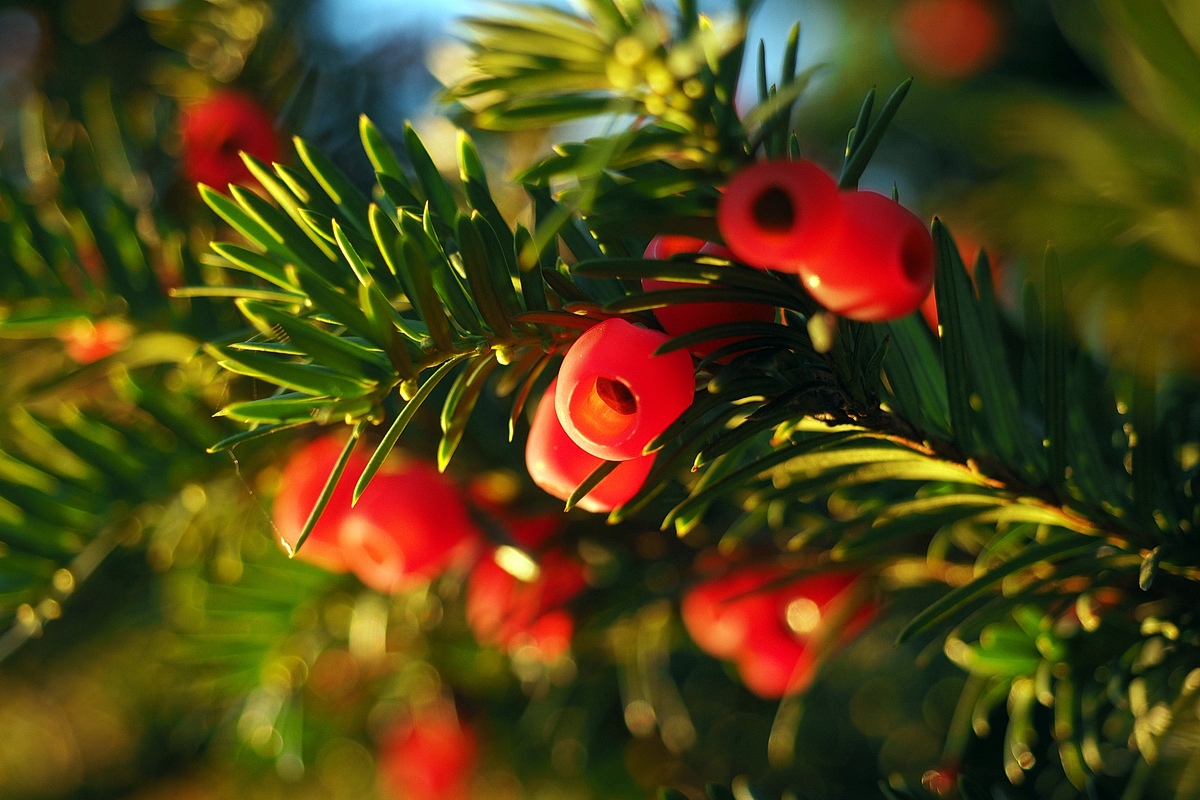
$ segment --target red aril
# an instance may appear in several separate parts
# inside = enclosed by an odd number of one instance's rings
[[[239,151],[244,151],[268,163],[276,161],[279,156],[278,139],[271,116],[256,100],[239,91],[220,90],[184,109],[180,124],[183,172],[188,181],[223,189],[229,184],[243,184],[256,183],[239,155]]]
[[[669,339],[666,335],[615,317],[591,327],[577,339],[565,356],[559,372],[555,405],[559,421],[569,437],[581,448],[594,456],[608,460],[627,460],[640,457],[644,446],[669,426],[693,401],[695,380],[691,357],[681,349],[655,357],[654,350]]]
[[[841,197],[832,178],[811,161],[763,161],[743,168],[728,184],[718,206],[717,220],[723,239],[738,260],[755,267],[796,272],[823,255],[836,241],[841,225]]]
[[[557,378],[546,390],[534,415],[526,446],[526,465],[535,484],[548,493],[565,501],[584,479],[603,463],[603,459],[586,452],[569,437],[560,422],[556,412]],[[653,463],[653,456],[640,456],[621,463],[578,503],[579,507],[592,512],[608,512],[632,498],[641,487]]]
[[[884,195],[868,191],[845,192],[842,201],[845,212],[845,222],[835,246],[820,259],[809,263],[799,271],[805,287],[814,298],[830,311],[857,321],[874,322],[897,318],[916,310],[928,295],[933,283],[934,251],[929,229],[914,214]]]
[[[434,578],[450,567],[465,565],[477,552],[483,537],[472,520],[456,486],[431,463],[414,459],[400,459],[385,463],[374,477],[356,506],[345,514],[339,530],[339,543],[345,564],[368,586],[382,592],[402,591]]]
[[[472,731],[461,724],[448,704],[438,703],[406,724],[394,727],[381,736],[377,761],[385,795],[392,800],[468,800],[477,760],[478,744]]]
[[[345,437],[328,435],[306,443],[289,459],[282,472],[273,505],[272,518],[278,534],[289,549],[294,548],[302,530],[344,447]],[[296,557],[331,571],[342,572],[347,571],[338,541],[338,533],[343,520],[350,509],[353,488],[369,460],[357,450],[352,452],[344,471],[323,513],[303,545],[296,553]]]

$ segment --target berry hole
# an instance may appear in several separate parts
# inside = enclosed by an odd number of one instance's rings
[[[790,229],[795,221],[795,209],[791,197],[784,189],[777,187],[771,187],[762,193],[755,202],[753,208],[753,216],[757,224],[763,229],[774,232],[784,232]]]
[[[571,416],[577,431],[588,439],[596,442],[611,443],[621,441],[637,421],[638,404],[628,386],[618,380],[598,376],[586,391],[577,391],[572,395]]]
[[[626,385],[618,381],[603,377],[596,378],[595,389],[597,396],[610,408],[619,415],[630,416],[637,412],[637,403],[632,393]]]

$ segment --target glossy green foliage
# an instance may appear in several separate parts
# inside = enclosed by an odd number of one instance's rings
[[[136,543],[157,521],[155,509],[167,499],[195,495],[190,483],[215,471],[219,463],[204,450],[235,429],[211,418],[214,397],[207,392],[216,366],[197,355],[200,345],[194,336],[218,333],[209,300],[169,302],[162,284],[199,273],[178,232],[157,217],[135,152],[126,146],[104,83],[93,83],[84,91],[82,123],[54,114],[41,96],[32,94],[20,114],[22,168],[0,176],[0,374],[5,378],[0,394],[0,622],[0,659],[70,608],[71,597],[115,548]]]

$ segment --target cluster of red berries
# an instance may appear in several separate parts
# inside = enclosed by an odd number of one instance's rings
[[[712,340],[656,357],[653,352],[669,338],[721,323],[773,320],[776,312],[772,306],[735,302],[708,302],[658,308],[653,312],[665,334],[616,318],[599,323],[580,336],[567,353],[558,376],[548,387],[535,413],[527,443],[526,464],[535,483],[555,497],[566,500],[580,483],[606,460],[622,462],[577,504],[586,510],[604,513],[631,499],[641,487],[651,467],[654,457],[642,454],[645,446],[661,433],[692,403],[695,383],[691,354],[701,358],[738,339],[732,338]],[[658,236],[645,250],[646,259],[665,260],[678,253],[697,253],[732,259],[732,254],[720,245],[684,236]],[[642,289],[703,288],[708,284],[644,279]]]
[[[797,273],[810,294],[828,310],[857,321],[874,322],[897,318],[916,310],[931,291],[934,272],[934,249],[929,229],[915,215],[890,198],[872,191],[840,191],[832,178],[813,163],[802,160],[757,163],[742,170],[728,183],[718,207],[717,226],[736,259],[754,267]]]
[[[817,651],[812,645],[825,617],[836,614],[848,617],[827,646],[842,646],[865,628],[877,611],[873,603],[859,601],[854,585],[863,578],[855,572],[832,572],[789,579],[789,570],[776,566],[751,567],[747,566],[701,583],[688,592],[682,603],[682,618],[689,633],[700,649],[717,658],[734,661],[744,685],[760,697],[772,698],[803,691],[815,676]]]
[[[354,451],[319,521],[296,556],[332,572],[352,572],[367,586],[385,593],[401,592],[432,580],[449,569],[471,570],[467,591],[467,617],[477,640],[513,652],[529,646],[542,663],[552,664],[567,653],[573,632],[573,617],[562,607],[586,588],[585,566],[575,557],[550,544],[561,528],[560,516],[522,517],[479,498],[483,511],[504,527],[516,544],[540,555],[535,578],[523,582],[498,565],[495,548],[487,548],[460,489],[429,462],[394,456],[384,463],[355,505],[351,507],[352,489],[366,467],[367,457]],[[326,436],[308,443],[291,458],[283,470],[273,512],[274,522],[283,541],[293,547],[345,443],[336,436]]]
[[[353,488],[367,465],[368,458],[357,450],[351,454],[344,471],[320,519],[296,555],[332,572],[353,571],[365,585],[385,593],[401,591],[437,576],[452,566],[463,566],[477,555],[483,538],[456,486],[430,463],[412,458],[391,458],[381,466],[356,505],[351,505]],[[295,454],[284,468],[274,506],[274,521],[281,538],[293,547],[345,444],[336,436],[315,439]]]

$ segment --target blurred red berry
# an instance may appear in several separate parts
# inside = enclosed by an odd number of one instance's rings
[[[741,568],[725,576],[700,584],[685,596],[681,610],[685,626],[699,647],[715,657],[734,660],[745,687],[761,697],[772,698],[804,690],[812,679],[817,655],[810,646],[810,637],[819,627],[823,616],[832,612],[835,604],[848,601],[847,589],[859,578],[858,573],[829,573],[804,577],[776,586],[787,571],[776,567]],[[868,603],[860,606],[837,636],[834,646],[845,643],[858,634],[874,616],[874,606]]]
[[[744,167],[728,184],[718,206],[717,221],[726,244],[739,260],[754,267],[796,272],[825,253],[834,243],[841,226],[841,200],[834,180],[812,162],[802,161],[763,162]]]
[[[588,453],[609,460],[626,460],[640,457],[644,446],[669,426],[693,401],[695,380],[691,357],[682,349],[655,357],[654,350],[669,339],[666,335],[613,317],[598,324],[581,335],[566,354],[560,369],[555,404],[560,423],[572,440]]]
[[[897,318],[917,310],[932,288],[934,272],[934,249],[929,229],[918,217],[890,198],[871,191],[843,192],[844,224],[834,247],[819,259],[807,263],[800,271],[802,281],[811,295],[830,311],[857,321],[874,322]]]
[[[701,583],[684,596],[681,606],[681,613],[684,624],[692,638],[700,648],[716,658],[731,659],[742,649],[756,620],[768,617],[773,613],[774,600],[771,592],[762,590],[764,586],[787,573],[776,567],[741,568],[726,576]]]
[[[674,255],[682,253],[699,253],[709,243],[701,239],[679,235],[659,235],[654,238],[647,247],[643,257],[650,260],[668,260]]]
[[[531,581],[521,581],[505,570],[492,558],[484,558],[473,568],[467,587],[466,612],[468,623],[478,641],[514,651],[521,647],[531,645],[539,651],[544,661],[550,663],[565,654],[573,629],[573,620],[562,606],[586,588],[585,568],[579,561],[557,550],[550,550],[539,558],[539,576]]]
[[[539,404],[531,425],[526,447],[526,465],[534,483],[549,494],[565,501],[578,485],[602,463],[603,459],[586,452],[569,437],[559,421],[556,409],[557,378],[548,387]],[[632,498],[641,487],[654,461],[654,456],[641,456],[621,463],[578,503],[579,507],[592,512],[608,512]]]
[[[935,769],[930,769],[922,775],[921,782],[924,788],[936,797],[943,798],[950,798],[958,795],[958,786],[960,774],[958,769],[951,764]]]
[[[58,328],[56,335],[63,343],[66,355],[79,364],[89,364],[124,350],[128,345],[134,331],[132,327],[125,323],[115,319],[100,320],[94,323],[90,320],[83,318],[65,323]]]
[[[776,315],[774,307],[760,304],[746,303],[714,302],[710,303],[690,303],[653,309],[653,313],[665,332],[672,336],[678,336],[701,328],[719,324],[749,321],[772,321]],[[733,254],[722,246],[687,237],[658,236],[652,241],[645,251],[645,259],[665,259],[675,252],[706,252],[723,257],[733,258]],[[642,289],[648,291],[687,288],[708,288],[709,284],[648,279],[642,279]],[[701,358],[724,346],[741,340],[747,337],[727,337],[694,345],[688,349],[694,355]],[[663,240],[686,240],[686,244]],[[677,246],[690,249],[672,250]]]
[[[345,564],[364,584],[382,592],[397,592],[434,578],[450,567],[466,564],[477,552],[484,538],[470,517],[467,507],[456,486],[431,463],[414,459],[386,462],[374,477],[355,507],[346,512],[339,530],[339,543]]]
[[[273,505],[273,521],[281,540],[293,548],[344,446],[345,437],[327,435],[307,443],[291,457],[283,470]],[[338,533],[346,514],[350,511],[353,488],[369,460],[357,450],[352,453],[343,473],[323,513],[296,557],[331,571],[342,572],[347,571],[338,541]]]
[[[988,0],[906,0],[895,15],[892,31],[893,40],[901,57],[907,65],[927,78],[946,80],[961,80],[974,76],[991,64],[999,53],[1002,45],[1003,31],[995,10]]]
[[[753,693],[764,698],[777,698],[806,688],[797,684],[796,689],[791,688],[795,676],[810,669],[814,655],[804,642],[775,626],[764,626],[755,632],[750,642],[734,659],[742,683]]]
[[[461,724],[451,708],[440,707],[418,717],[408,724],[389,730],[381,738],[377,762],[385,796],[391,800],[468,800],[477,762],[478,745],[473,731]]]
[[[213,93],[184,110],[181,121],[182,163],[185,178],[191,183],[202,183],[222,190],[229,184],[247,184],[255,182],[239,155],[239,151],[244,151],[268,163],[276,162],[279,157],[278,139],[271,116],[256,100],[238,91],[222,90]]]
[[[509,644],[510,651],[516,653],[527,647],[532,648],[541,662],[545,664],[554,664],[569,653],[574,630],[574,620],[570,613],[564,609],[557,609],[541,616],[525,631],[517,635]]]

